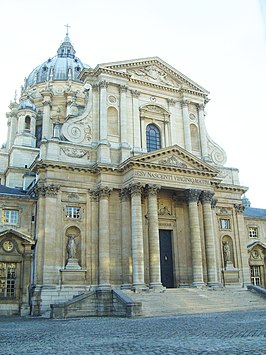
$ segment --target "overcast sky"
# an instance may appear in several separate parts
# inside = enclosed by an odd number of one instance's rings
[[[158,56],[209,91],[211,100],[206,107],[206,127],[213,140],[226,150],[228,159],[226,166],[239,168],[240,174],[240,183],[250,188],[246,195],[250,200],[253,207],[266,208],[265,175],[266,117],[265,113],[266,91],[266,33],[263,17],[263,12],[266,19],[266,6],[262,12],[265,0],[71,0],[11,0],[0,2],[0,29],[1,37],[0,76],[1,80],[0,91],[0,112],[1,118],[0,143],[6,140],[6,114],[10,102],[14,97],[15,90],[19,92],[24,80],[37,65],[54,56],[65,35],[66,24],[70,24],[69,35],[78,56],[83,62],[93,67],[100,63],[130,59]]]

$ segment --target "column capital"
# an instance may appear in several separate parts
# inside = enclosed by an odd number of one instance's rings
[[[93,190],[90,190],[89,188],[89,192],[91,199],[97,202],[99,197],[99,193],[97,189]]]
[[[122,188],[119,195],[120,196],[120,200],[123,201],[124,201],[128,200],[130,195],[130,191],[128,187],[124,187],[126,188]]]
[[[109,198],[110,194],[112,190],[112,189],[107,186],[102,186],[104,187],[99,187],[98,190],[98,194],[100,199]]]
[[[202,190],[194,189],[189,189],[187,190],[186,191],[186,200],[188,203],[193,202],[198,202],[199,200],[199,198],[201,194]]]
[[[238,214],[242,214],[245,208],[243,204],[242,203],[240,204],[234,204],[235,212]]]
[[[212,201],[214,194],[214,192],[206,190],[205,190],[201,192],[200,198],[203,204],[204,203],[209,203],[209,205]]]
[[[143,190],[143,185],[139,182],[135,183],[130,184],[128,188],[131,195],[137,194],[141,194]]]
[[[126,85],[120,85],[119,89],[120,91],[120,93],[126,93],[128,89],[128,86]]]
[[[211,208],[213,209],[216,208],[216,207],[218,200],[217,198],[212,198],[211,204]]]
[[[133,97],[134,98],[138,98],[140,95],[140,91],[136,90],[130,90]]]
[[[197,104],[197,107],[199,111],[204,111],[205,105],[204,103],[199,103],[201,104]]]
[[[50,184],[41,184],[36,187],[34,191],[37,196],[44,196],[55,197],[58,193],[60,189],[60,185]]]
[[[183,107],[187,107],[190,102],[190,101],[186,99],[182,99],[184,100],[181,100],[181,106]]]
[[[157,195],[158,192],[161,188],[161,186],[154,184],[150,185],[148,185],[147,184],[146,189],[148,193],[148,194],[153,195]]]
[[[172,98],[168,98],[166,99],[169,105],[170,106],[174,106],[176,104],[177,100],[175,100]]]
[[[105,90],[108,86],[108,82],[105,80],[103,80],[99,82],[99,87],[101,88],[105,88]]]

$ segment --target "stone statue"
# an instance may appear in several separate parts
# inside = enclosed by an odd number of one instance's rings
[[[231,261],[231,255],[230,246],[228,241],[224,241],[223,244],[223,252],[225,264],[226,264]]]
[[[67,250],[68,255],[68,259],[72,259],[75,258],[76,254],[76,252],[75,237],[73,235],[69,235],[68,237]]]

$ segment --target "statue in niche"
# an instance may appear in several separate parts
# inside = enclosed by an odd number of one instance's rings
[[[231,251],[231,247],[229,241],[224,241],[223,244],[223,248],[224,264],[225,268],[232,268],[233,266]]]
[[[71,259],[75,258],[76,256],[76,251],[75,236],[73,235],[69,235],[68,237],[67,248],[68,260]]]

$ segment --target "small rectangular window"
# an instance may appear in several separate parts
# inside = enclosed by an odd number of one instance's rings
[[[227,230],[229,230],[231,228],[230,225],[230,219],[220,219],[220,229]]]
[[[66,217],[69,218],[76,219],[80,219],[80,208],[78,207],[67,206],[66,209]]]
[[[258,228],[254,227],[249,227],[249,237],[252,238],[258,238]]]
[[[9,210],[5,209],[7,210],[2,210],[2,223],[7,224],[13,225],[17,225],[19,220],[19,214],[18,210]]]

